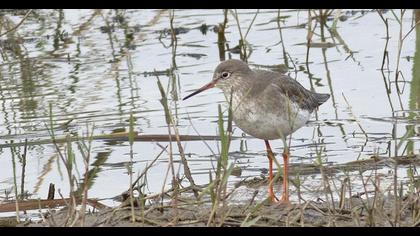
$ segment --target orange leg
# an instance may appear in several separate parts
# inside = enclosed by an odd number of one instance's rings
[[[272,151],[269,143],[268,140],[264,140],[265,142],[267,152],[267,156],[269,160],[269,181],[268,192],[270,201],[275,202],[279,200],[275,197],[273,189],[273,161],[274,155]]]
[[[283,191],[281,197],[280,203],[284,203],[290,205],[288,189],[288,152],[285,150],[284,149],[283,156],[284,161],[283,174]]]

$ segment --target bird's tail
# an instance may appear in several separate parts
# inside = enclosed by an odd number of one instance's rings
[[[315,94],[315,98],[318,103],[318,105],[320,105],[327,101],[330,97],[330,94],[325,94],[315,93],[314,96]]]

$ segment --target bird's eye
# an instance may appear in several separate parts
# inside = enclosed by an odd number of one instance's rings
[[[230,74],[229,72],[223,72],[222,74],[222,78],[226,79],[227,78],[231,75]]]

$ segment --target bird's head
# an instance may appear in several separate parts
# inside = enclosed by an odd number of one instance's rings
[[[252,72],[252,71],[246,63],[240,60],[232,59],[224,61],[217,66],[213,75],[213,79],[208,83],[189,95],[184,98],[183,100],[187,99],[210,88],[217,87],[221,89],[225,92],[230,91],[233,85],[237,84],[245,75]]]

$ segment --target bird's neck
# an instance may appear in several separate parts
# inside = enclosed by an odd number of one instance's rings
[[[229,84],[222,87],[223,92],[227,101],[228,103],[232,97],[232,102],[233,104],[238,103],[238,101],[244,100],[250,92],[252,88],[252,84],[248,81],[241,79],[237,79],[235,80],[231,80]]]

